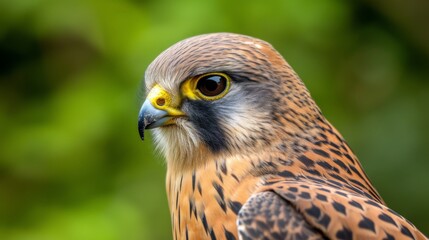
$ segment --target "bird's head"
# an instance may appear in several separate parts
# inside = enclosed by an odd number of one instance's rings
[[[193,37],[177,43],[160,54],[148,67],[145,74],[145,83],[147,91],[147,97],[140,110],[138,127],[141,138],[144,139],[144,129],[152,129],[157,146],[165,156],[168,162],[181,166],[187,166],[203,163],[212,156],[221,156],[227,154],[256,152],[262,146],[268,145],[278,138],[279,130],[287,128],[289,132],[293,132],[301,127],[289,123],[283,116],[300,114],[309,119],[319,116],[319,110],[309,96],[308,92],[293,70],[271,45],[261,40],[246,36],[228,33],[217,33]],[[291,119],[297,123],[303,119]]]

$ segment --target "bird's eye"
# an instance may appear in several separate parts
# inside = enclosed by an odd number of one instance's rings
[[[225,96],[228,92],[231,85],[231,78],[227,74],[221,73],[209,73],[193,77],[185,81],[181,86],[181,91],[183,95],[189,99],[194,100],[201,100],[212,101],[217,100]]]
[[[224,96],[226,93],[229,87],[230,83],[230,79],[227,75],[219,73],[215,73],[217,74],[212,74],[204,75],[200,76],[197,80],[196,86],[196,90],[201,94],[198,95],[204,99],[209,100],[213,100],[218,99]]]
[[[208,75],[210,76],[205,76],[199,79],[197,84],[197,88],[200,92],[206,96],[211,97],[216,96],[220,94],[226,89],[227,85],[227,81],[225,77],[220,75]]]

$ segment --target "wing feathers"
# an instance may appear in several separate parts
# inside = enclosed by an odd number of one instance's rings
[[[239,235],[244,239],[303,239],[299,237],[319,239],[373,239],[391,239],[392,235],[395,239],[428,239],[408,221],[400,215],[382,204],[365,197],[329,186],[324,185],[305,179],[280,181],[261,188],[259,193],[254,194],[246,203],[240,211],[238,217]]]
[[[325,239],[321,232],[309,224],[297,210],[290,204],[277,194],[271,191],[258,193],[252,196],[241,209],[239,213],[237,222],[240,239]]]

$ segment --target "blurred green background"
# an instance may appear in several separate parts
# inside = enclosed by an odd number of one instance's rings
[[[429,2],[423,0],[401,1],[282,0],[274,1],[201,1],[75,0],[0,0],[0,238],[18,240],[79,239],[171,239],[170,222],[164,186],[165,166],[161,158],[154,153],[150,137],[143,144],[137,134],[137,114],[143,98],[141,82],[146,66],[165,48],[184,38],[203,33],[224,31],[241,33],[261,38],[272,43],[299,73],[326,116],[342,133],[357,154],[373,182],[389,206],[405,216],[428,235],[429,231],[429,38]]]

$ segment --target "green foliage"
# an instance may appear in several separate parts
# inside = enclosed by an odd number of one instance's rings
[[[172,44],[187,37],[203,33],[225,31],[247,34],[269,41],[282,53],[300,75],[327,117],[343,134],[357,154],[375,185],[390,206],[413,222],[425,232],[429,234],[429,204],[429,178],[428,137],[429,107],[429,43],[425,28],[429,20],[427,16],[417,17],[424,9],[413,14],[403,14],[412,8],[405,3],[397,6],[369,1],[362,3],[339,1],[278,0],[274,1],[170,1],[32,0],[0,1],[0,235],[2,239],[171,239],[170,221],[164,187],[165,166],[155,154],[150,138],[142,143],[137,134],[137,115],[144,91],[141,81],[146,67],[159,53]]]

